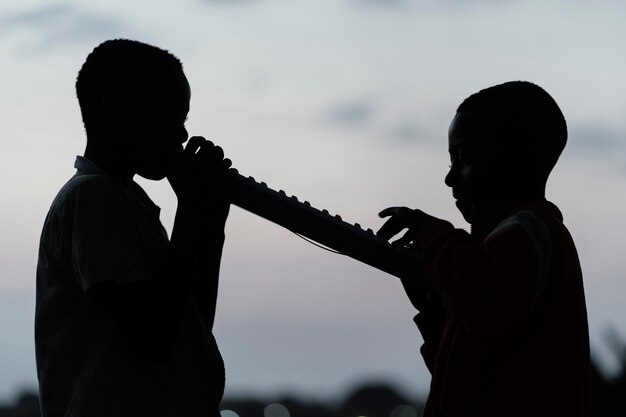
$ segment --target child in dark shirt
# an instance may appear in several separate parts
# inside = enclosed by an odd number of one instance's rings
[[[558,208],[544,197],[546,182],[565,145],[567,136],[566,122],[556,102],[541,88],[529,82],[508,82],[481,91],[469,97],[460,105],[449,129],[450,170],[445,179],[463,216],[472,226],[470,234],[417,209],[390,207],[380,213],[381,217],[391,216],[377,234],[389,240],[406,228],[408,231],[394,243],[420,249],[424,269],[433,288],[428,292],[403,281],[409,299],[420,312],[414,319],[425,340],[421,352],[433,378],[424,416],[490,416],[589,416],[589,341],[583,282],[577,251]]]
[[[220,263],[229,204],[222,191],[223,176],[230,165],[222,150],[199,136],[188,139],[185,122],[190,102],[190,88],[179,60],[167,51],[134,40],[112,40],[95,47],[79,72],[76,88],[87,136],[86,152],[75,161],[76,174],[66,183],[53,202],[42,230],[37,269],[37,293],[35,327],[35,341],[42,416],[135,416],[219,417],[218,407],[224,388],[224,365],[212,334]],[[133,179],[136,174],[153,181],[167,178],[179,202],[170,240],[159,219],[159,209]]]

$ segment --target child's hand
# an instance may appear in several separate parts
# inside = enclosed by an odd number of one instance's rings
[[[391,216],[379,230],[376,235],[388,240],[395,236],[403,230],[409,229],[403,236],[392,243],[394,245],[405,246],[413,243],[418,230],[431,220],[438,220],[438,219],[425,213],[418,209],[410,209],[406,207],[390,207],[381,211],[378,215],[382,218]]]
[[[390,217],[377,233],[377,235],[388,240],[405,229],[409,229],[402,237],[392,242],[393,245],[406,247],[420,253],[421,249],[414,242],[417,232],[426,225],[434,221],[439,221],[439,219],[429,215],[418,209],[410,209],[406,207],[391,207],[383,210],[379,214],[380,217]],[[410,280],[401,280],[405,291],[413,306],[422,313],[422,320],[434,320],[438,323],[446,317],[438,295],[432,288],[426,288],[414,285]]]
[[[224,174],[231,164],[230,160],[224,158],[224,154],[222,149],[202,137],[194,136],[188,142],[185,148],[179,155],[171,171],[167,177],[175,193],[179,200],[203,200],[209,197],[206,191],[212,191],[216,186],[220,179],[219,177]]]
[[[230,160],[224,157],[224,152],[220,147],[201,137],[195,136],[190,138],[184,150],[179,156],[172,170],[167,177],[178,199],[179,204],[196,206],[209,215],[218,223],[224,223],[228,214],[229,203],[225,197],[223,188],[224,177],[231,164]]]

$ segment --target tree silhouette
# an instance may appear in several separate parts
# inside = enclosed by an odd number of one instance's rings
[[[281,416],[268,416],[265,412],[267,406],[274,403],[282,404],[289,412],[289,417],[353,417],[357,416],[378,417],[402,417],[415,414],[397,411],[402,404],[414,407],[417,416],[421,415],[423,405],[421,401],[407,398],[392,387],[384,383],[369,382],[363,383],[347,394],[345,398],[337,404],[316,402],[286,397],[256,399],[252,398],[226,398],[221,404],[220,410],[232,410],[240,417],[283,417]],[[625,344],[618,338],[614,339],[611,348],[620,358],[620,370],[615,376],[609,377],[602,372],[595,361],[592,362],[591,383],[591,404],[593,417],[626,417],[626,353]],[[0,405],[0,417],[40,417],[38,395],[30,391],[22,391],[11,404]]]

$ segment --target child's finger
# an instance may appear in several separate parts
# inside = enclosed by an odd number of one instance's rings
[[[186,146],[184,150],[185,155],[188,157],[195,154],[207,140],[202,137],[198,136],[194,136],[189,139]]]
[[[406,227],[400,223],[397,216],[393,216],[388,220],[386,221],[376,234],[381,237],[387,240],[399,233],[399,232]]]
[[[393,246],[405,246],[411,243],[412,240],[414,235],[412,230],[408,230],[402,237],[398,239],[393,242],[392,243]]]
[[[224,153],[221,147],[215,146],[212,142],[207,140],[200,148],[197,154],[198,155],[199,163],[203,164],[203,167],[207,169],[215,169],[219,167],[224,158]]]
[[[224,159],[224,153],[223,149],[219,146],[215,146],[212,150],[211,154],[212,158],[216,161],[220,161]]]
[[[391,216],[397,213],[400,207],[394,207],[389,207],[383,210],[379,213],[379,217],[386,217]]]

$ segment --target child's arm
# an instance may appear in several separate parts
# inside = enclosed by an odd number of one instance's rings
[[[420,349],[420,351],[424,359],[425,363],[431,374],[434,372],[436,357],[444,330],[446,318],[446,313],[439,299],[439,295],[431,291],[428,297],[431,298],[427,303],[420,303],[419,313],[414,317],[414,321],[418,328],[423,338],[424,342]],[[408,289],[407,294],[412,302],[414,297]]]
[[[223,175],[231,162],[224,159],[221,149],[208,146],[195,153],[204,144],[191,140],[186,149],[186,161],[170,179],[179,201],[172,236],[163,259],[155,275],[132,280],[117,275],[88,288],[87,293],[109,312],[114,322],[132,349],[147,361],[159,361],[167,359],[175,342],[182,318],[192,306],[191,299],[197,279],[199,249],[202,241],[207,239],[216,242],[223,240],[223,229],[219,235],[207,236],[209,220],[213,202],[208,199],[218,175]],[[132,230],[125,237],[121,231],[119,238],[133,240]],[[217,276],[204,277],[217,285]],[[126,263],[142,263],[140,259],[127,259]],[[98,236],[88,236],[82,241],[97,240]],[[135,244],[142,244],[141,239],[133,239]],[[124,258],[123,254],[116,253],[116,258]],[[138,274],[147,272],[139,269]]]
[[[212,206],[210,212],[208,226],[197,249],[198,253],[198,261],[195,273],[194,300],[200,312],[208,330],[211,331],[214,322],[218,293],[219,275],[221,260],[225,237],[224,229],[227,217],[229,212],[230,204],[223,195],[222,187],[220,186],[215,193]]]
[[[387,239],[408,227],[409,231],[401,240],[413,242],[423,250],[422,256],[425,269],[434,287],[441,293],[443,302],[447,310],[462,318],[477,319],[476,323],[488,325],[509,323],[530,313],[539,295],[545,286],[545,274],[549,261],[549,251],[538,247],[548,238],[542,219],[530,212],[525,212],[526,219],[538,227],[528,227],[521,221],[516,221],[514,217],[500,226],[482,242],[478,242],[466,232],[455,228],[449,223],[426,214],[420,211],[394,207],[380,214],[393,216],[378,233]],[[542,224],[544,232],[541,237]]]
[[[156,275],[135,280],[131,277],[124,277],[122,273],[107,280],[92,285],[86,289],[86,294],[91,297],[109,313],[116,326],[132,350],[149,362],[162,361],[168,359],[175,342],[180,324],[189,307],[194,284],[197,260],[197,243],[201,237],[194,223],[203,214],[198,207],[179,205],[171,239],[164,258]]]

